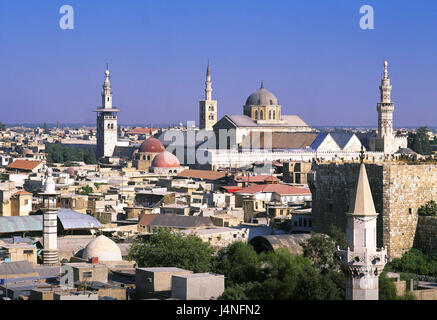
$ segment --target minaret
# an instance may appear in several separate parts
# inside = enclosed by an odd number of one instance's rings
[[[93,112],[97,112],[97,158],[106,157],[112,157],[117,141],[118,132],[117,129],[117,113],[120,111],[112,106],[112,95],[109,70],[107,65],[105,72],[105,80],[103,85],[102,98],[102,105]]]
[[[392,87],[390,83],[390,79],[388,76],[388,63],[386,60],[384,63],[384,68],[383,77],[381,81],[380,90],[380,101],[377,105],[378,117],[378,138],[386,138],[391,139],[394,137],[393,132],[393,121],[394,103],[391,102],[391,93]]]
[[[387,261],[386,248],[377,249],[376,244],[376,225],[378,213],[376,213],[369,183],[364,163],[364,152],[362,147],[361,156],[361,161],[357,183],[351,198],[350,213],[347,213],[347,221],[346,238],[348,245],[347,250],[339,250],[338,255],[346,268],[347,272],[346,289],[346,300],[378,300],[378,279]]]
[[[212,99],[212,84],[211,79],[210,66],[208,62],[206,75],[205,88],[205,100],[199,101],[199,128],[207,130],[213,130],[213,126],[217,121],[217,101]]]
[[[44,265],[55,265],[59,262],[58,258],[57,239],[57,194],[55,190],[55,185],[54,181],[52,177],[52,169],[48,167],[47,172],[47,176],[44,185],[44,192],[40,193],[42,200],[41,208],[43,212],[43,247],[42,256]]]

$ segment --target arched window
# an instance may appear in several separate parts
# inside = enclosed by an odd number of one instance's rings
[[[209,106],[209,111],[214,111],[214,106]]]
[[[275,111],[273,111],[273,119],[277,119],[275,117]]]
[[[214,120],[214,115],[212,114],[209,115],[209,120]]]
[[[256,119],[258,119],[258,112],[259,111],[255,110],[254,117]]]
[[[260,114],[260,119],[263,120],[263,112],[261,109]]]
[[[272,118],[271,110],[269,110],[269,120],[273,119]]]

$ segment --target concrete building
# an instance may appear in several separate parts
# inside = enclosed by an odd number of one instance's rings
[[[181,275],[192,274],[192,271],[171,267],[156,267],[152,268],[136,268],[135,278],[136,290],[137,297],[146,297],[150,294],[155,293],[169,294],[172,289],[172,276],[177,275]]]
[[[222,295],[224,291],[224,275],[220,275],[208,273],[194,273],[196,274],[174,275],[172,277],[172,298],[183,300],[209,300],[216,299]]]
[[[205,88],[205,100],[199,101],[199,128],[205,130],[213,130],[213,126],[217,123],[217,100],[212,100],[212,84],[211,79],[210,66],[208,62],[206,77]]]
[[[348,270],[346,284],[346,300],[378,300],[378,280],[379,276],[382,272],[387,261],[387,252],[385,248],[377,249],[376,232],[376,224],[377,216],[363,159],[363,155],[358,178],[358,181],[351,198],[350,210],[347,214],[347,221],[346,238],[348,246],[347,250],[339,250],[338,255]]]

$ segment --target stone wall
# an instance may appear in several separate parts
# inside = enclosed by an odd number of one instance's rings
[[[309,185],[313,196],[312,221],[313,231],[317,233],[329,233],[331,225],[338,227],[344,232],[346,231],[346,214],[349,210],[351,193],[357,182],[359,171],[359,163],[347,163],[343,164],[331,163],[329,164],[314,165],[313,168],[315,175],[310,178]],[[376,211],[379,213],[382,212],[382,181],[383,169],[382,165],[374,164],[366,164],[366,168]],[[377,221],[377,246],[382,247],[382,216],[379,215]]]
[[[395,164],[384,164],[383,195],[383,241],[385,246],[389,249],[388,253],[391,258],[399,257],[408,250],[413,247],[418,221],[418,209],[427,202],[433,199],[437,201],[437,166],[427,164],[417,165]]]
[[[382,164],[365,164],[376,211],[380,214],[377,221],[377,243],[379,247],[383,246],[387,248],[388,254],[391,258],[399,257],[413,246],[415,239],[418,220],[418,208],[431,199],[437,200],[437,166],[429,164],[408,165],[403,163],[386,162]],[[315,172],[314,178],[309,183],[313,196],[313,231],[321,233],[328,233],[331,224],[335,225],[345,232],[346,228],[346,218],[345,214],[349,209],[350,195],[357,181],[359,167],[359,163],[352,163],[338,164],[332,163],[330,164],[315,164],[313,168]],[[425,240],[437,247],[434,240]],[[420,246],[424,244],[423,240],[417,240]]]
[[[428,253],[433,254],[437,253],[437,217],[429,217],[421,216],[418,220],[416,232],[414,242],[414,247],[422,249]]]

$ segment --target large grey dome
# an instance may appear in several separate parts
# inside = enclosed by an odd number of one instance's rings
[[[260,89],[256,91],[249,96],[246,101],[246,105],[257,105],[261,106],[272,105],[279,105],[278,100],[275,95],[270,92],[264,88],[262,84]]]

